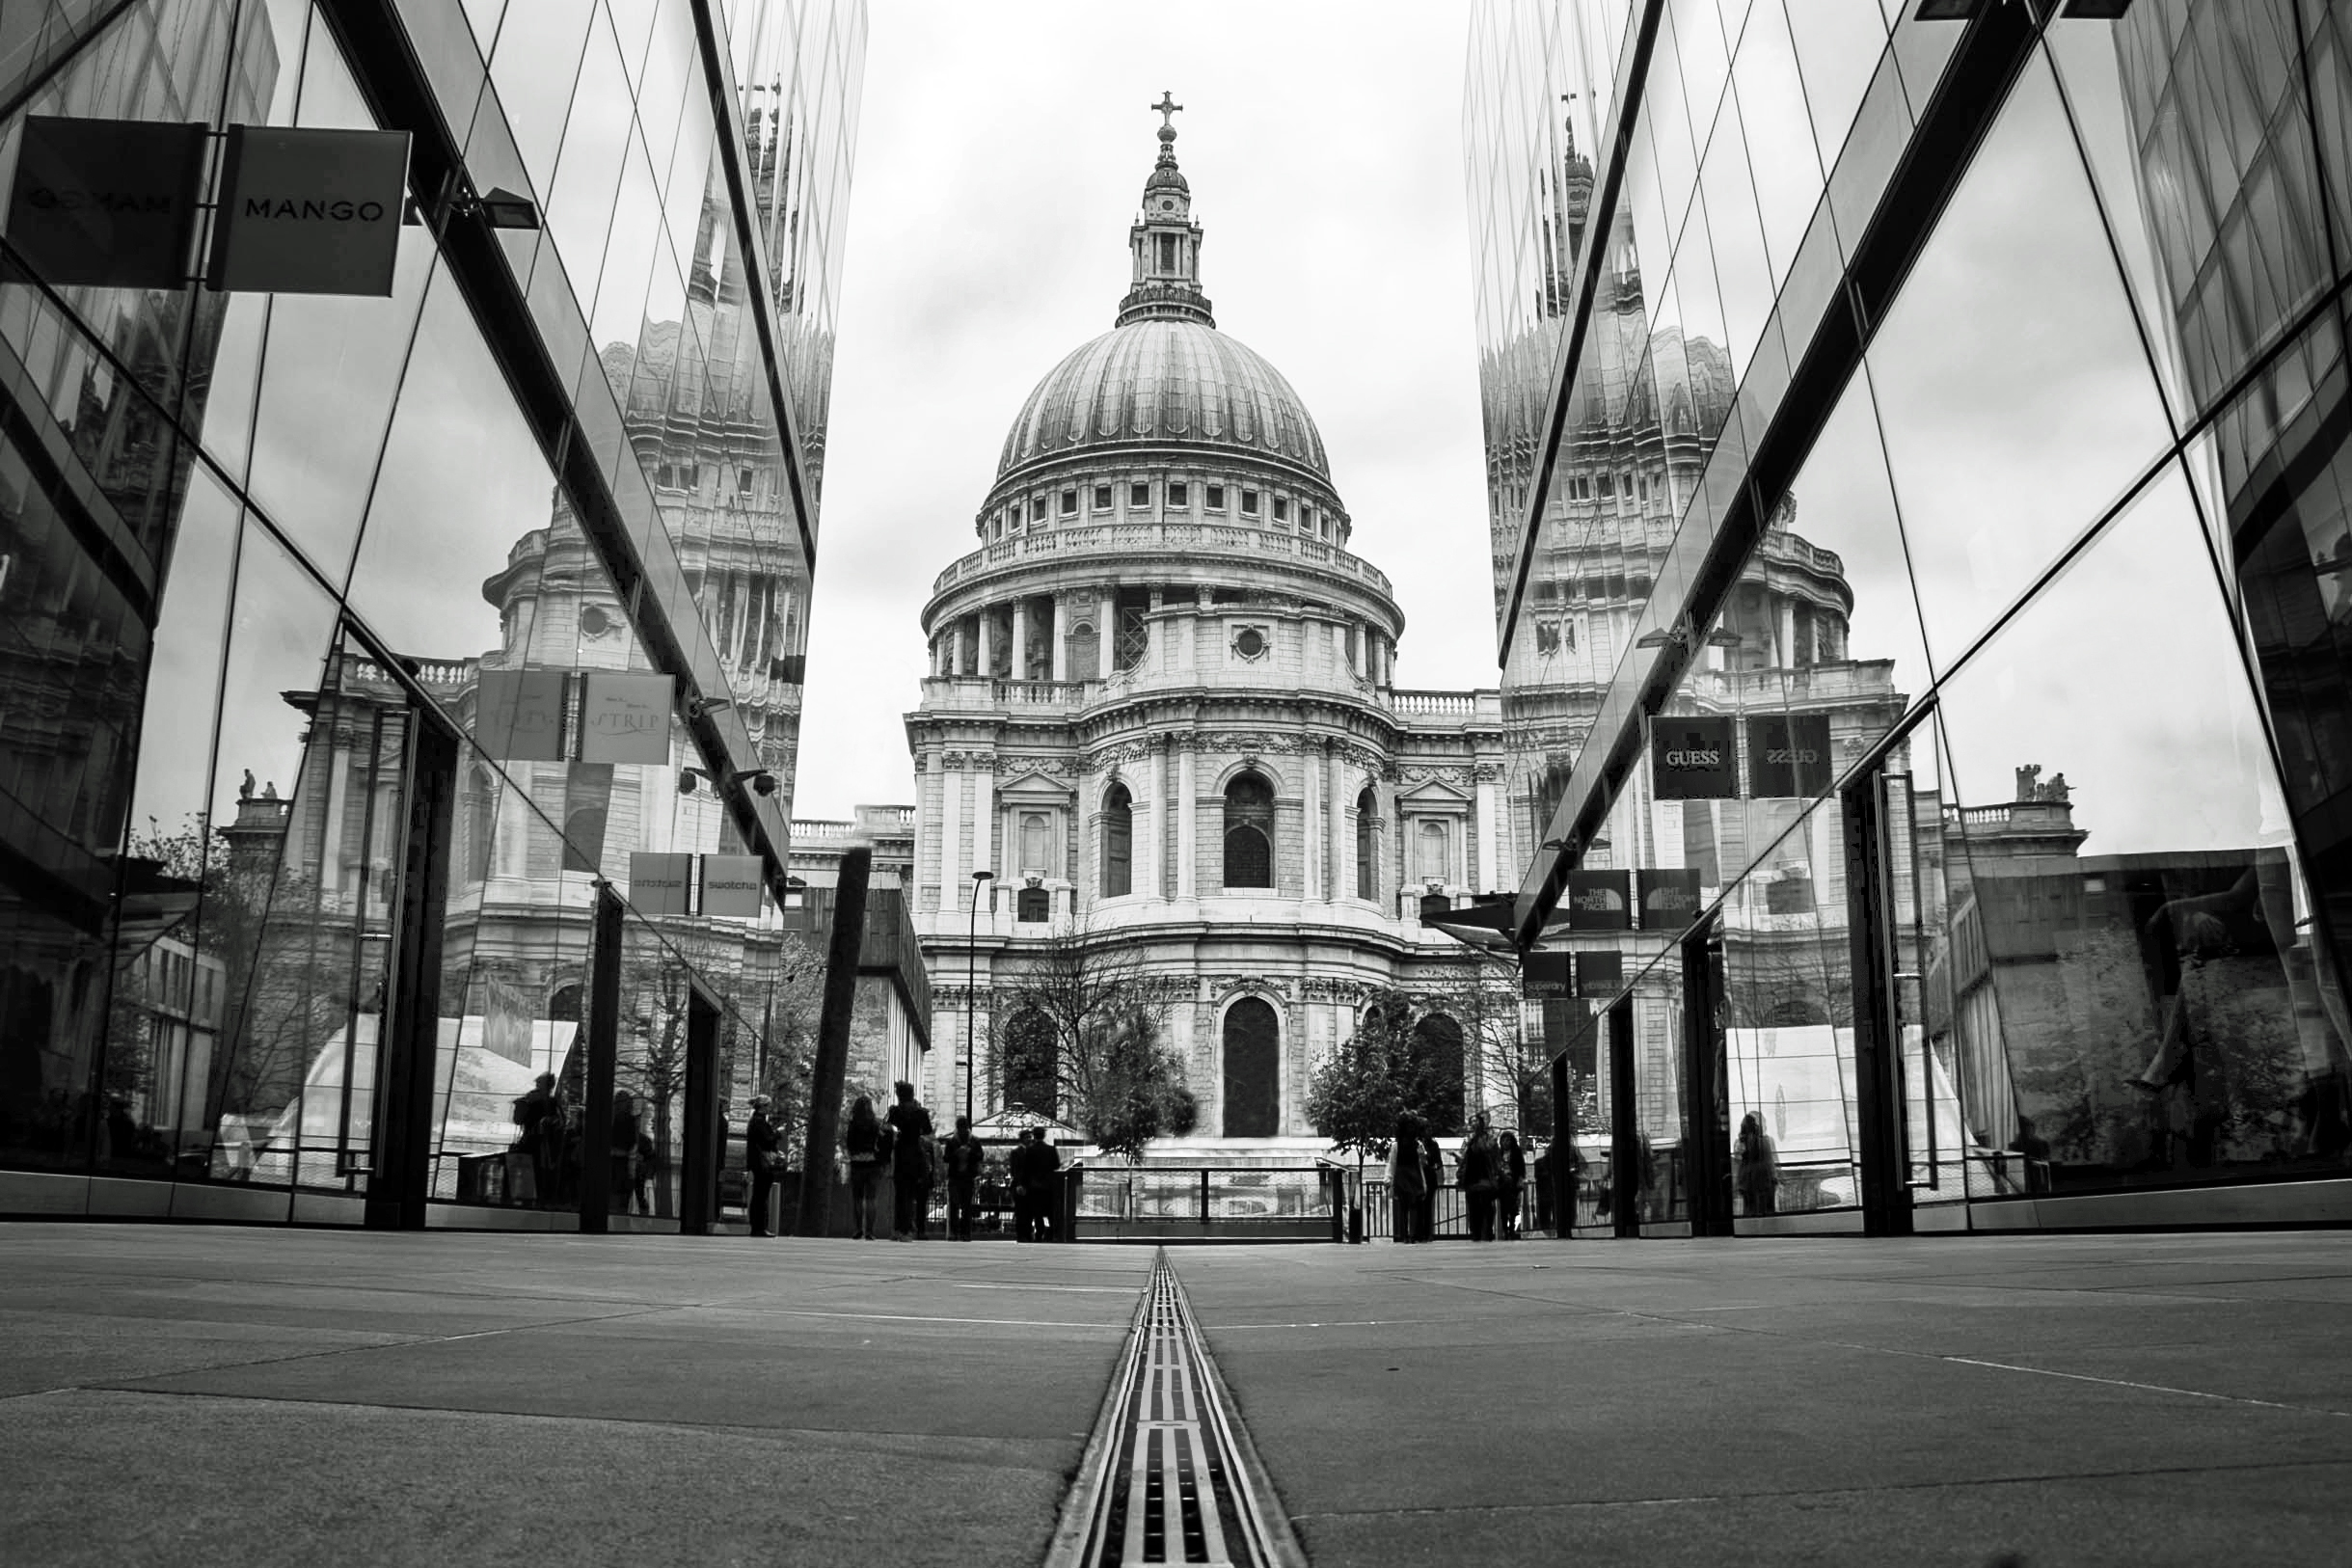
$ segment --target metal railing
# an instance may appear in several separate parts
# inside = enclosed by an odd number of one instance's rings
[[[1154,1236],[1202,1237],[1235,1240],[1332,1240],[1345,1218],[1345,1190],[1338,1168],[1326,1165],[1241,1168],[1152,1164],[1145,1166],[1093,1165],[1080,1168],[1073,1200],[1075,1239],[1135,1239]]]

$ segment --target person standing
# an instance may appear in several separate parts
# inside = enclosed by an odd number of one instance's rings
[[[519,1130],[515,1147],[528,1157],[533,1178],[533,1191],[528,1201],[543,1205],[557,1202],[563,1143],[564,1110],[555,1073],[540,1072],[533,1089],[514,1101],[513,1120]]]
[[[933,1126],[928,1110],[915,1100],[912,1084],[903,1080],[894,1083],[895,1102],[885,1118],[892,1131],[891,1172],[894,1189],[894,1240],[903,1241],[923,1240],[930,1190]]]
[[[1030,1169],[1033,1152],[1032,1136],[1036,1128],[1023,1128],[1016,1135],[1014,1144],[1007,1157],[1007,1179],[1013,1206],[1014,1238],[1019,1244],[1035,1241],[1030,1190]]]
[[[1041,1127],[1035,1130],[1035,1143],[1030,1166],[1032,1189],[1031,1213],[1035,1239],[1041,1242],[1063,1240],[1060,1194],[1061,1158],[1046,1130]]]
[[[1417,1218],[1417,1240],[1434,1242],[1438,1195],[1445,1184],[1445,1160],[1443,1151],[1425,1122],[1417,1122],[1422,1168],[1422,1193]]]
[[[615,1091],[608,1141],[608,1182],[611,1212],[631,1213],[632,1197],[639,1192],[644,1178],[639,1146],[651,1148],[643,1132],[641,1116],[636,1110],[634,1096],[627,1091]]]
[[[884,1130],[875,1112],[871,1097],[860,1094],[853,1101],[842,1139],[848,1156],[852,1217],[852,1239],[874,1240],[878,1185],[885,1169],[883,1153]]]
[[[1776,1214],[1778,1176],[1776,1152],[1773,1142],[1763,1128],[1759,1114],[1751,1112],[1744,1115],[1735,1145],[1736,1184],[1745,1203],[1745,1212],[1751,1215]]]
[[[777,1166],[780,1162],[781,1135],[767,1114],[772,1099],[763,1094],[750,1096],[751,1113],[745,1129],[745,1158],[751,1183],[748,1210],[751,1236],[760,1237],[770,1236],[771,1210]]]
[[[1419,1240],[1419,1217],[1424,1178],[1418,1121],[1409,1114],[1399,1117],[1389,1163],[1389,1176],[1392,1206],[1392,1239],[1394,1244],[1413,1244]]]
[[[953,1134],[945,1141],[942,1151],[948,1196],[948,1222],[950,1240],[972,1241],[977,1201],[978,1182],[985,1160],[985,1149],[971,1132],[971,1117],[959,1115]]]
[[[1475,1118],[1472,1132],[1462,1149],[1456,1176],[1466,1200],[1471,1238],[1473,1242],[1492,1242],[1495,1238],[1498,1177],[1496,1146],[1485,1116]]]
[[[1507,1129],[1500,1134],[1497,1159],[1497,1187],[1500,1230],[1502,1239],[1520,1239],[1522,1203],[1527,1173],[1527,1162],[1515,1130]]]

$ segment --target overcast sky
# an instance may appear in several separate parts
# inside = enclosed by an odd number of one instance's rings
[[[1071,349],[1108,329],[1130,278],[1125,239],[1157,149],[1152,102],[1171,90],[1179,103],[1177,150],[1204,233],[1203,275],[1221,329],[1265,356],[1295,387],[1318,425],[1356,530],[1352,547],[1392,577],[1406,616],[1398,684],[1415,688],[1494,686],[1496,678],[1460,122],[1468,7],[1242,3],[1152,8],[1087,3],[970,5],[891,0],[874,7],[847,242],[796,817],[847,818],[852,804],[914,799],[902,716],[917,704],[926,653],[919,616],[936,572],[977,545],[972,520],[993,479],[1005,434],[1030,390]]]

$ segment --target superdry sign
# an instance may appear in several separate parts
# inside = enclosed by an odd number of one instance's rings
[[[1651,720],[1651,760],[1656,798],[1666,799],[1738,798],[1738,766],[1732,718],[1717,716],[1672,716],[1661,715]]]
[[[406,132],[271,128],[232,124],[227,132],[220,199],[208,280],[216,289],[389,296],[392,291],[410,144]]]
[[[32,116],[25,121],[9,207],[7,236],[37,275],[52,284],[178,289],[187,285],[206,131],[203,124]]]

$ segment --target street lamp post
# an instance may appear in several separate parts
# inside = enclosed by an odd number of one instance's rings
[[[976,1050],[974,1029],[974,1015],[976,992],[976,935],[977,910],[984,885],[994,879],[992,871],[977,870],[972,873],[973,890],[967,939],[967,1011],[965,1039],[966,1077],[963,1115],[973,1119],[976,1079]]]

